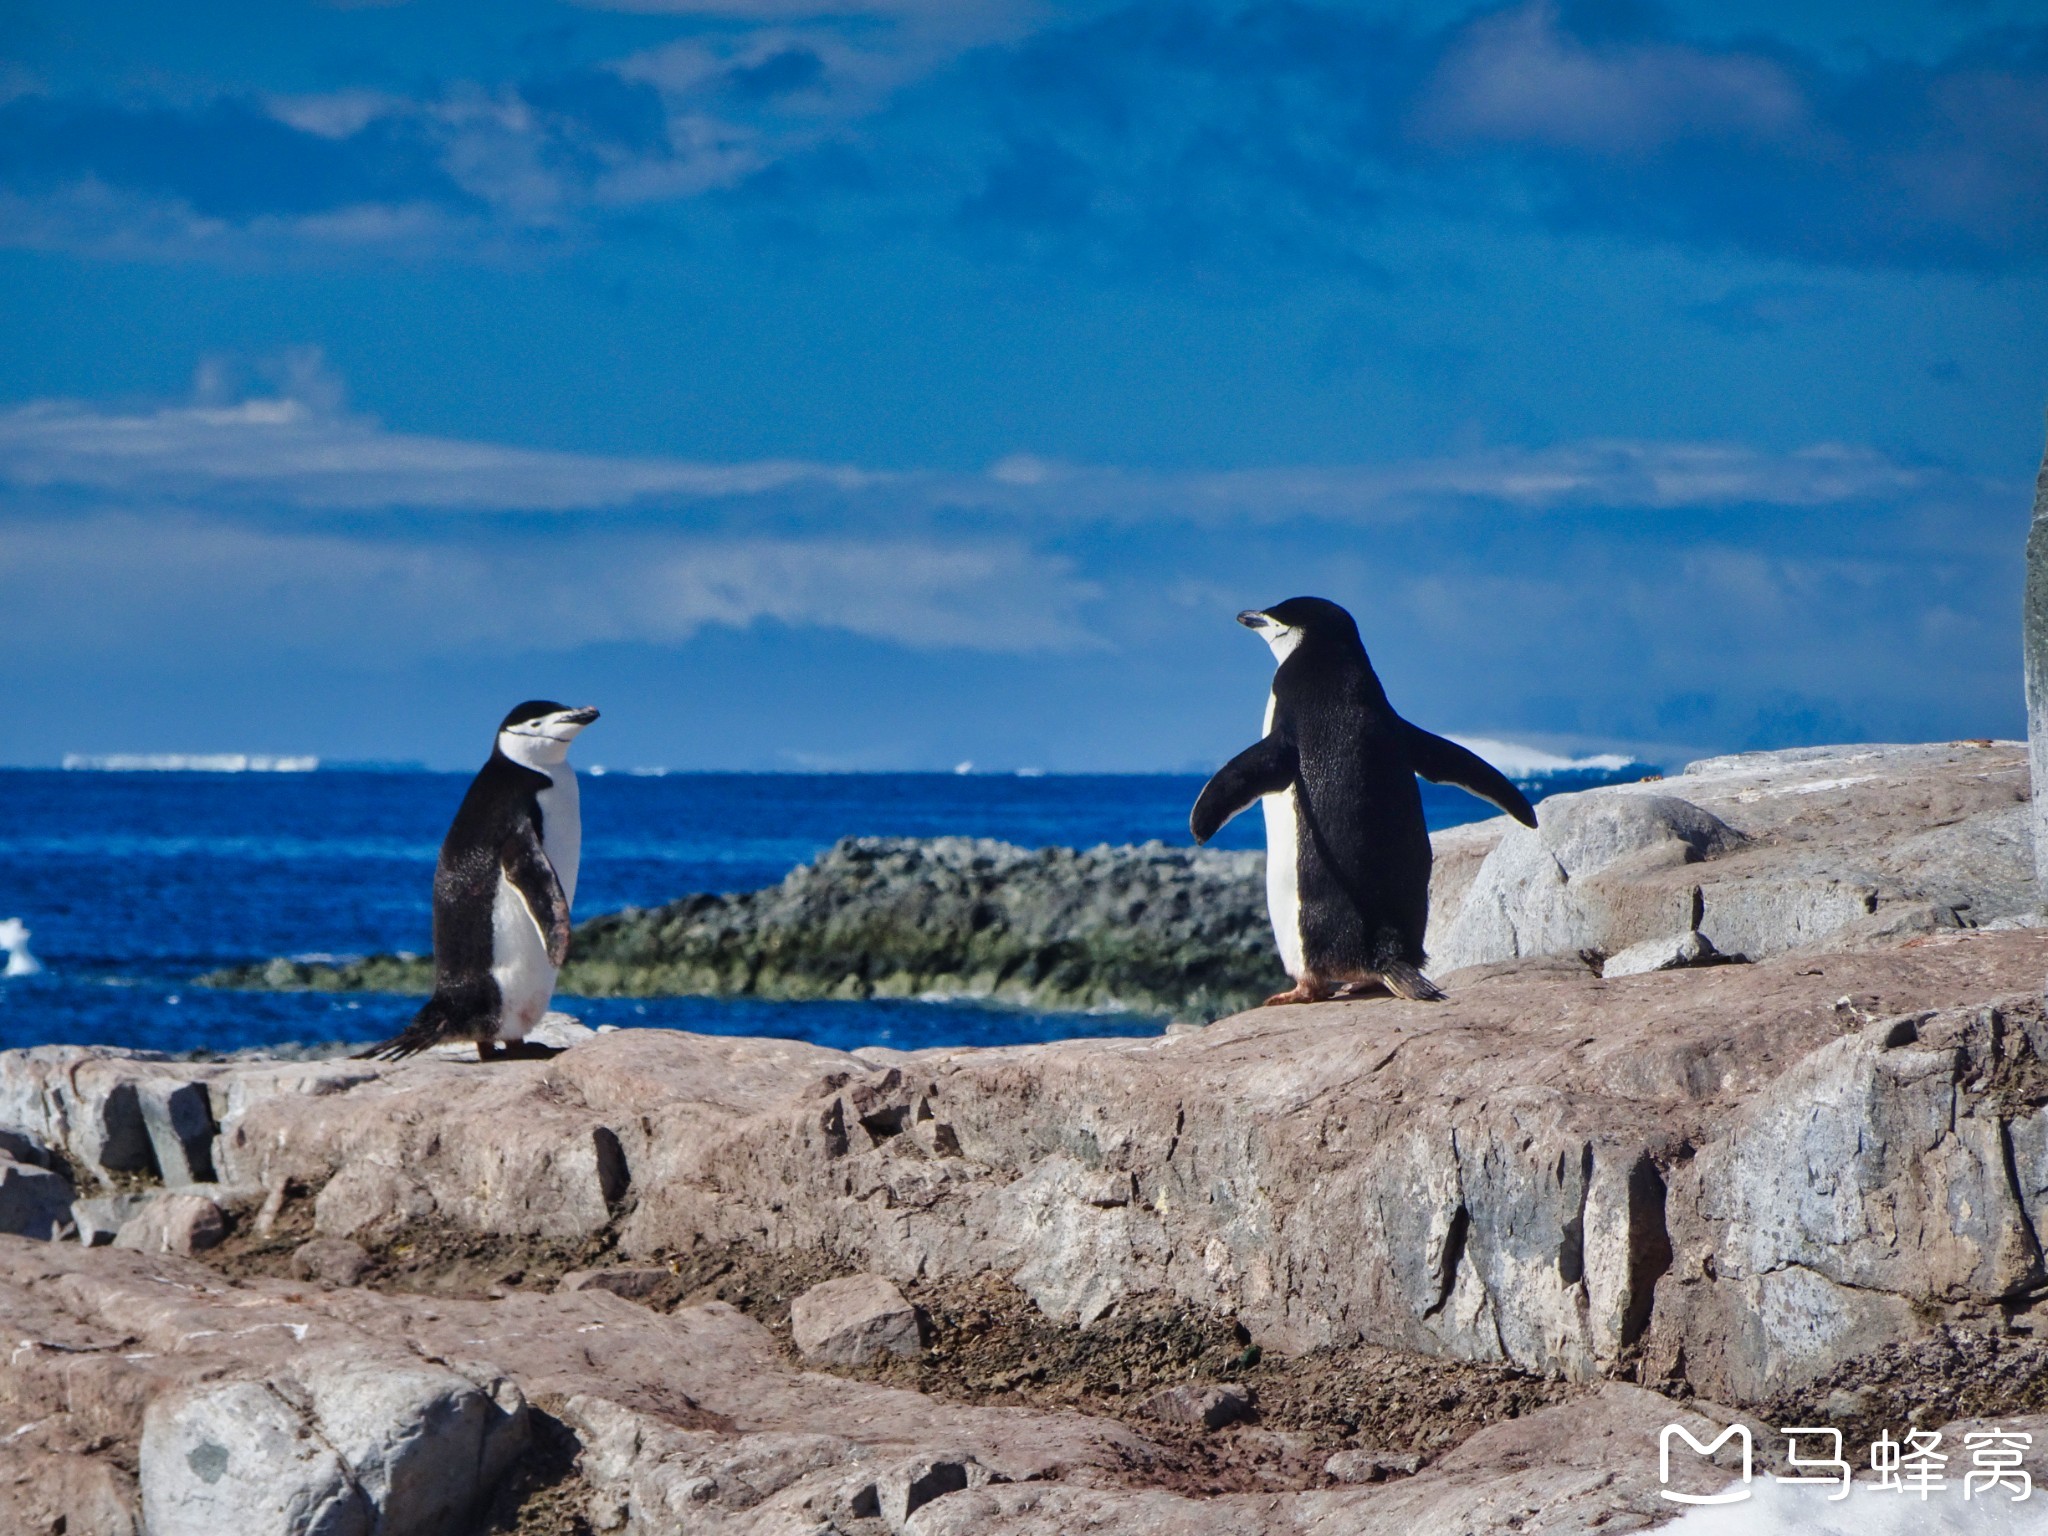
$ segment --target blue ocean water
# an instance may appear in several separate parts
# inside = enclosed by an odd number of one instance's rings
[[[0,1047],[68,1041],[174,1051],[385,1038],[408,1020],[418,1000],[391,996],[229,992],[190,986],[191,978],[216,967],[276,956],[324,957],[431,948],[431,878],[440,840],[468,782],[468,774],[325,770],[309,773],[79,772],[0,769],[0,916],[25,922],[41,972],[0,980]],[[1111,776],[677,774],[638,776],[583,775],[585,835],[578,915],[659,904],[694,891],[735,892],[770,885],[844,835],[983,835],[1029,846],[1188,841],[1185,818],[1203,780],[1183,775]],[[743,999],[564,999],[557,1004],[587,1022],[796,1037],[838,1047],[1007,1044],[1080,1035],[1154,1032],[1159,1020],[1111,1014],[1042,1014],[948,1002],[780,1003]],[[1434,828],[1492,815],[1492,808],[1459,791],[1424,784],[1425,810]],[[1217,840],[1220,846],[1259,847],[1260,819],[1242,816]],[[1562,775],[1525,784],[1532,796],[1608,780],[1599,773]]]

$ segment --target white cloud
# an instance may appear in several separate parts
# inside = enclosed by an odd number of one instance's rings
[[[1475,21],[1442,61],[1418,109],[1417,126],[1429,138],[1527,141],[1604,153],[1643,153],[1691,133],[1732,133],[1759,138],[1780,138],[1805,121],[1806,103],[1792,78],[1775,62],[1749,54],[1717,54],[1662,42],[1593,47],[1564,33],[1550,0]]]
[[[1081,616],[1098,591],[1061,560],[1012,542],[703,537],[632,530],[579,531],[574,537],[481,541],[408,537],[399,531],[348,536],[180,516],[105,515],[0,524],[0,642],[17,657],[139,656],[167,646],[189,665],[206,656],[318,652],[368,665],[499,648],[514,652],[557,653],[605,643],[678,644],[708,627],[743,628],[763,622],[853,634],[910,648],[1015,653],[1082,650],[1096,644]]]
[[[586,455],[385,431],[373,421],[299,398],[282,396],[120,413],[64,401],[39,402],[0,412],[0,484],[26,489],[71,488],[135,497],[201,498],[252,495],[306,508],[359,509],[401,507],[557,512],[615,507],[652,499],[751,496],[808,484],[854,491],[874,478],[855,469],[790,461],[709,464],[669,458]]]
[[[1595,440],[1540,449],[1499,448],[1377,465],[1172,472],[1081,466],[1016,453],[981,474],[885,472],[798,460],[707,462],[668,457],[582,454],[391,431],[341,407],[339,383],[301,360],[285,394],[228,401],[209,387],[202,402],[123,412],[74,401],[41,401],[0,411],[0,487],[186,501],[257,500],[316,510],[408,508],[563,513],[662,503],[808,498],[827,521],[967,509],[991,517],[1123,522],[1261,523],[1303,519],[1374,520],[1445,502],[1493,503],[1524,509],[1619,508],[1670,510],[1743,504],[1809,508],[1983,487],[1938,467],[1905,463],[1869,447],[1826,442],[1782,452],[1726,443]]]

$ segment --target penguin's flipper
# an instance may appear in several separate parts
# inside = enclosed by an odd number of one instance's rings
[[[569,902],[533,824],[523,821],[519,829],[506,839],[500,850],[500,870],[520,895],[545,944],[548,959],[558,969],[567,959],[571,925]]]
[[[1431,782],[1452,784],[1492,803],[1531,829],[1538,825],[1535,811],[1520,790],[1498,770],[1467,749],[1403,721],[1409,759],[1414,772]]]
[[[1196,844],[1204,844],[1230,820],[1261,797],[1286,789],[1296,778],[1299,763],[1293,745],[1278,735],[1268,735],[1230,760],[1205,784],[1190,815],[1190,830]]]

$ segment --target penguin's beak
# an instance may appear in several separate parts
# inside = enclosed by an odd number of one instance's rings
[[[586,726],[599,718],[600,712],[594,707],[587,706],[562,712],[559,718],[565,723],[574,725],[580,728]]]
[[[1268,627],[1272,621],[1264,612],[1248,610],[1239,613],[1235,618],[1238,623],[1255,631]]]

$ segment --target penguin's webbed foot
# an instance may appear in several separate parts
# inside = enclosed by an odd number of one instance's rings
[[[1296,985],[1287,991],[1275,994],[1267,998],[1262,1006],[1276,1006],[1326,1001],[1334,995],[1334,990],[1320,979],[1311,977],[1297,981]]]

